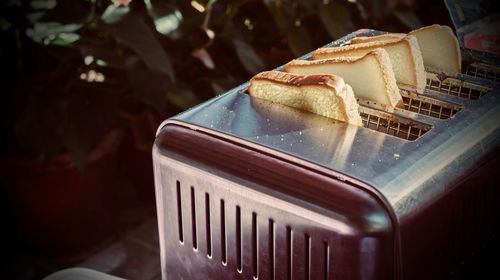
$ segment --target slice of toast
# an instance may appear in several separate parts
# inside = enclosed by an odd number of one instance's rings
[[[417,92],[422,93],[426,85],[426,76],[423,61],[417,40],[414,36],[406,36],[400,39],[392,39],[386,38],[381,41],[377,41],[355,44],[347,45],[339,47],[329,48],[320,48],[313,53],[313,59],[324,59],[342,57],[357,57],[362,56],[371,51],[377,48],[383,48],[389,55],[397,82],[400,84],[414,88]]]
[[[459,45],[456,37],[451,29],[447,26],[435,24],[409,32],[408,35],[412,35],[416,37],[422,55],[424,66],[428,71],[436,73],[444,72],[453,73],[461,73],[461,55]],[[374,36],[367,36],[357,37],[350,40],[350,44],[354,44],[376,42],[383,42],[393,40],[403,39],[408,34],[400,33],[388,33]]]
[[[319,115],[350,123],[355,125],[362,126],[361,114],[357,111],[359,106],[355,98],[351,87],[345,83],[343,79],[337,76],[326,74],[301,75],[276,71],[266,71],[255,75],[250,81],[250,85],[247,92],[252,96],[314,113]]]
[[[461,54],[457,38],[449,26],[435,24],[428,26],[410,32],[409,34],[416,36],[420,48],[426,69],[431,72],[438,73],[442,72],[453,73],[461,73]]]
[[[395,40],[399,40],[408,35],[404,33],[385,33],[387,34],[383,34],[374,36],[366,36],[356,37],[350,40],[349,44],[356,44],[363,43],[387,41]]]
[[[384,49],[375,49],[360,57],[339,57],[335,58],[309,61],[299,60],[293,60],[285,66],[285,71],[292,73],[307,74],[332,74],[340,76],[353,88],[356,98],[374,102],[382,106],[387,109],[397,107],[402,107],[403,103],[392,68],[391,62],[387,53]]]

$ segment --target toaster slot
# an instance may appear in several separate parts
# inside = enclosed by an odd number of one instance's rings
[[[468,82],[458,78],[452,77],[440,77],[440,74],[427,73],[427,80],[426,89],[433,90],[445,94],[474,100],[479,98],[489,92],[491,89],[488,87],[473,83]]]
[[[457,113],[463,109],[463,106],[446,102],[436,99],[418,94],[408,90],[404,89],[400,89],[400,93],[401,93],[404,104],[404,109],[410,111],[420,114],[440,119],[447,119],[453,116]]]
[[[392,114],[387,112],[364,106],[360,106],[359,110],[363,123],[364,127],[371,129],[390,135],[398,137],[403,139],[412,141],[417,139],[430,130],[432,126],[409,119]]]
[[[490,65],[478,62],[473,62],[466,66],[465,74],[468,75],[475,77],[486,79],[494,81],[500,81],[500,68]]]

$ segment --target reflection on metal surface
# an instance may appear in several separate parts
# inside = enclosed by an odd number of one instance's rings
[[[285,141],[291,148],[296,147],[296,149],[307,150],[313,152],[325,162],[330,161],[335,162],[339,167],[345,165],[347,160],[346,157],[350,152],[358,127],[311,113],[301,111],[297,109],[256,98],[250,98],[252,107],[261,119],[266,121],[260,124],[260,132],[254,136],[255,141],[265,139],[274,145],[279,145]],[[277,122],[282,123],[287,123],[287,125],[280,126],[272,125]],[[335,131],[328,128],[335,125]]]

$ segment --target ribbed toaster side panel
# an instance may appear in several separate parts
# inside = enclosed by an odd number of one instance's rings
[[[326,174],[286,160],[276,155],[265,153],[191,129],[170,125],[163,129],[155,142],[153,153],[163,275],[164,279],[384,279],[394,279],[397,271],[395,228],[387,206],[370,189],[359,182],[339,179],[334,172]]]
[[[284,202],[272,205],[266,202],[273,201],[261,193],[248,191],[236,184],[214,177],[208,176],[201,171],[170,161],[167,168],[165,164],[161,169],[162,200],[164,212],[160,213],[160,226],[164,227],[166,279],[326,279],[332,279],[335,263],[331,253],[336,249],[331,246],[331,240],[336,238],[335,230],[323,222],[314,221],[314,215],[310,218],[293,214],[305,210]]]

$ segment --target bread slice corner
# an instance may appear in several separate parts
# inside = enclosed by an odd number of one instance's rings
[[[410,35],[414,35],[418,42],[426,69],[432,72],[438,73],[442,72],[453,73],[461,73],[461,54],[458,40],[450,27],[443,25],[434,24],[432,25],[426,26],[408,33]]]
[[[388,41],[395,40],[399,40],[405,37],[408,34],[400,33],[387,33],[385,34],[378,35],[372,36],[364,36],[356,37],[350,40],[349,44],[355,44],[373,42]]]
[[[355,96],[360,99],[374,102],[388,110],[395,107],[402,108],[403,104],[402,98],[397,85],[389,56],[384,49],[378,48],[370,51],[363,56],[343,57],[337,57],[326,59],[308,61],[302,60],[293,60],[285,66],[285,71],[293,73],[304,74],[332,74],[340,76],[353,88]]]
[[[424,91],[426,83],[426,76],[423,62],[418,43],[415,37],[409,36],[400,37],[399,34],[395,39],[389,38],[392,36],[386,35],[387,36],[379,37],[380,41],[375,39],[361,43],[346,45],[341,47],[327,48],[322,48],[315,51],[312,56],[313,59],[321,59],[339,57],[356,57],[365,55],[368,52],[378,48],[383,48],[389,55],[397,83],[414,88],[419,93]]]
[[[362,126],[362,120],[358,110],[359,106],[349,85],[345,84],[344,80],[338,76],[326,74],[318,74],[306,75],[289,73],[277,71],[266,71],[255,75],[250,81],[248,92],[251,96],[268,100],[272,102],[296,108],[341,121],[347,122],[358,126]]]

